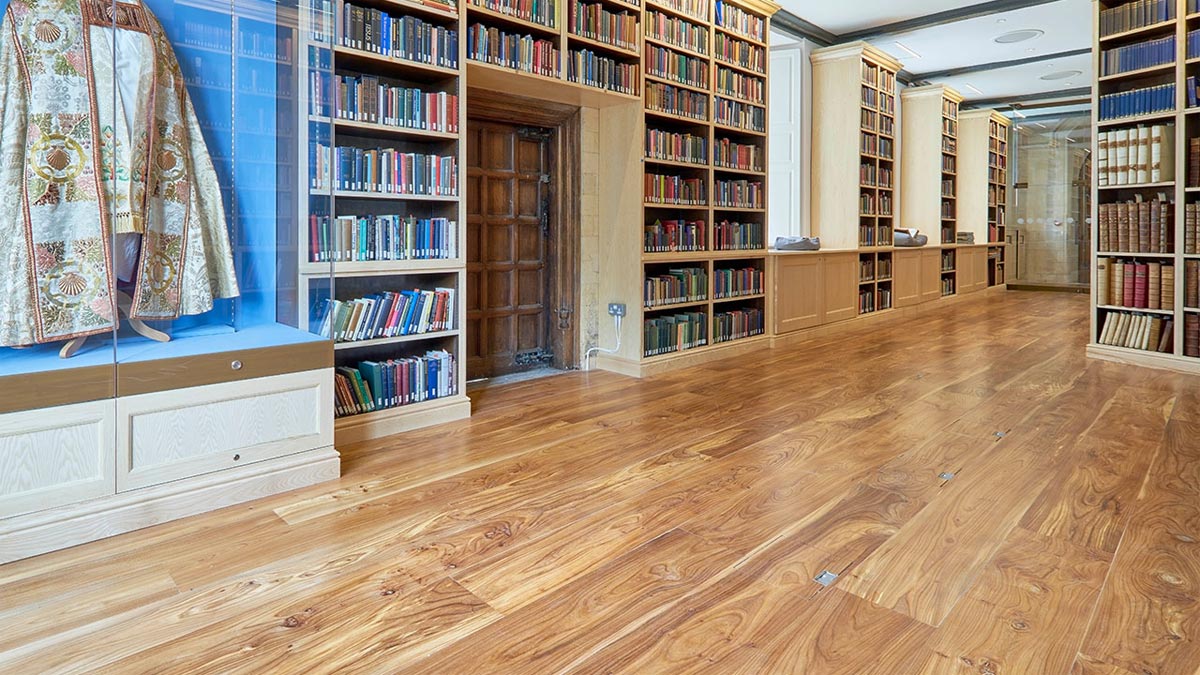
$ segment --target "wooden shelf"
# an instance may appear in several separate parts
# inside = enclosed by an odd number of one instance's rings
[[[714,95],[727,99],[739,102],[748,105],[759,107],[766,107],[766,103],[744,98],[737,94],[729,93],[719,89],[714,89]]]
[[[484,7],[473,4],[467,4],[463,6],[466,11],[469,23],[472,16],[482,17],[510,25],[530,33],[536,33],[535,38],[539,36],[548,38],[556,41],[562,34],[562,28],[550,26]]]
[[[767,45],[761,40],[750,37],[732,29],[727,28],[714,23],[713,26],[714,29],[727,35],[734,38],[765,49]]]
[[[613,44],[571,33],[567,33],[569,43],[577,43],[605,51],[612,55],[623,58],[630,59],[640,59],[641,55],[637,47],[630,48]]]
[[[1175,184],[1174,180],[1165,182],[1149,183],[1138,184],[1116,185],[1099,186],[1098,189],[1101,191],[1132,190],[1167,188],[1173,188]]]
[[[400,67],[413,71],[425,73],[429,75],[448,77],[457,77],[461,74],[459,70],[375,53],[343,46],[336,46],[333,50],[335,55],[366,61],[378,64]]]
[[[406,260],[395,261],[302,263],[300,267],[301,275],[310,277],[327,278],[331,275],[338,278],[357,277],[400,276],[416,274],[450,274],[460,271],[466,263],[462,259]]]
[[[709,23],[710,19],[707,17],[698,17],[658,2],[651,0],[646,0],[645,9],[653,9],[662,13],[669,14],[686,20],[690,22],[703,25]]]
[[[461,136],[456,132],[443,132],[422,130],[396,126],[350,120],[334,117],[331,123],[336,127],[389,135],[443,140],[458,140]]]
[[[758,131],[714,122],[712,126],[716,129],[737,133],[756,136],[765,137],[767,136],[766,132],[762,132]]]
[[[1139,36],[1164,30],[1169,27],[1174,27],[1176,24],[1176,19],[1172,19],[1167,21],[1106,36],[1100,37],[1097,40],[1102,44],[1110,42],[1117,41],[1132,37]]]
[[[1099,82],[1106,82],[1123,79],[1140,77],[1161,72],[1171,72],[1175,70],[1176,63],[1170,63],[1119,73],[1104,76],[1099,78]]]
[[[1124,311],[1157,314],[1171,316],[1175,314],[1174,310],[1167,310],[1129,307],[1110,305],[1097,305],[1097,309]]]
[[[702,94],[710,94],[710,92],[698,85],[685,83],[672,80],[662,76],[647,72],[643,74],[646,81],[669,85],[679,88]]]
[[[644,42],[660,47],[674,50],[699,59],[706,60],[710,58],[709,54],[683,46],[677,45],[665,40],[646,35],[648,36],[643,36]]]
[[[699,300],[667,304],[650,307],[643,305],[643,312],[676,311],[681,309],[708,305],[710,301],[706,298]]]
[[[398,201],[415,201],[436,202],[457,203],[460,198],[456,196],[416,195],[370,191],[335,190],[332,196],[347,199],[369,199],[373,200],[382,199]]]
[[[643,160],[647,163],[690,169],[706,170],[711,166],[707,163],[700,164],[675,160],[668,160],[646,157]]]
[[[1147,253],[1127,252],[1097,252],[1096,255],[1102,257],[1134,257],[1157,258],[1174,258],[1176,254]]]
[[[767,209],[762,207],[735,206],[719,205],[714,204],[712,208],[715,211],[736,212],[757,213],[765,213]]]
[[[442,19],[457,20],[459,16],[458,12],[453,10],[448,10],[438,7],[411,0],[375,0],[386,6],[406,10],[404,11],[415,12]]]
[[[715,171],[736,174],[762,177],[768,175],[765,171],[750,169],[743,169],[727,167],[714,164],[712,167]]]
[[[644,115],[666,120],[685,123],[689,124],[706,126],[710,124],[709,120],[690,117],[667,112],[648,109],[644,109]]]
[[[1176,115],[1175,111],[1162,112],[1145,115],[1126,117],[1102,121],[1098,122],[1098,127],[1103,128],[1132,124],[1138,124],[1159,121],[1173,120]]]
[[[726,297],[722,298],[714,298],[713,304],[724,304],[742,301],[754,300],[767,297],[765,293],[754,293],[752,294]]]
[[[702,210],[706,211],[710,209],[709,204],[686,204],[664,203],[644,201],[642,205],[646,208],[663,208],[677,210]]]
[[[460,336],[461,330],[449,330],[407,335],[349,342],[338,342],[334,344],[335,351],[346,351],[356,349],[373,347],[392,344],[399,344],[430,340],[440,339]]]
[[[739,71],[751,76],[761,78],[765,78],[767,77],[766,73],[743,66],[739,64],[727,61],[717,56],[713,56],[713,64]]]

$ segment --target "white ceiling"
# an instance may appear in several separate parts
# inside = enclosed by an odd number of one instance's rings
[[[841,34],[870,28],[877,26],[977,4],[958,2],[951,0],[847,0],[836,2],[826,0],[782,0],[781,6],[792,13],[835,34]]]
[[[905,70],[921,79],[921,74],[985,64],[992,64],[1090,48],[1092,0],[1058,0],[1045,4],[872,38],[870,42],[902,62]],[[969,100],[1031,95],[1089,86],[1091,66],[1090,53],[1020,66],[976,71],[965,75],[932,78],[931,82],[947,84],[957,89]],[[975,5],[935,0],[855,0],[836,2],[808,0],[781,0],[785,9],[835,34],[869,29],[950,9]],[[995,38],[1005,33],[1027,29],[1043,31],[1041,36],[1013,44],[997,44]],[[1078,69],[1082,73],[1066,80],[1042,81],[1042,75]]]

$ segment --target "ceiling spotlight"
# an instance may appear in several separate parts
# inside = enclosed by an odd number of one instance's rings
[[[1052,81],[1067,79],[1083,74],[1081,70],[1065,70],[1063,71],[1052,72],[1040,77],[1041,80]]]
[[[1035,53],[1035,48],[1030,47],[1032,48],[1028,48],[1024,51],[1027,53]]]
[[[999,18],[998,20],[997,18],[997,24],[1001,24],[1006,23],[1007,19],[1003,18]]]
[[[995,38],[994,42],[1000,44],[1012,44],[1031,40],[1040,37],[1044,35],[1044,31],[1037,29],[1022,29],[1005,33]]]

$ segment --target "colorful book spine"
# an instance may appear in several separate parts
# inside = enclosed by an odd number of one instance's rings
[[[658,82],[647,82],[644,97],[645,105],[647,110],[706,122],[710,116],[708,107],[709,95]]]
[[[570,33],[626,49],[637,50],[638,14],[628,11],[613,12],[608,10],[601,3],[586,3],[573,0],[568,5],[568,29]]]
[[[1100,98],[1100,110],[1099,119],[1103,121],[1150,114],[1174,110],[1176,93],[1175,84],[1172,83],[1103,95]],[[1195,100],[1195,87],[1189,85],[1189,100]],[[1189,106],[1194,106],[1195,102],[1189,102]]]
[[[713,344],[743,339],[763,334],[765,324],[763,311],[756,308],[744,308],[728,311],[718,312],[713,315]]]
[[[703,60],[672,49],[661,47],[647,43],[644,48],[644,61],[647,75],[660,78],[684,85],[704,89],[708,87],[709,74],[708,63]]]
[[[701,220],[694,221],[670,219],[666,220],[656,220],[653,224],[644,226],[644,252],[651,253],[706,251],[706,222]]]
[[[399,59],[456,69],[458,65],[458,34],[456,30],[432,24],[414,16],[394,16],[377,9],[344,3],[342,7],[342,21],[341,44],[345,47]]]
[[[696,206],[707,206],[706,179],[689,177],[677,175],[666,175],[647,173],[644,178],[645,189],[644,196],[647,203]]]
[[[470,6],[480,7],[495,12],[551,28],[555,28],[558,14],[556,0],[470,0]]]
[[[636,63],[621,62],[586,49],[580,50],[568,50],[567,67],[567,76],[569,81],[601,89],[637,96],[640,79],[640,66]]]
[[[455,291],[451,288],[437,288],[432,290],[388,291],[368,295],[350,300],[325,299],[314,317],[314,332],[340,343],[372,340],[447,331],[455,329]]]
[[[644,307],[651,308],[676,304],[705,301],[708,294],[708,274],[704,268],[690,267],[669,269],[666,273],[647,277],[644,282]]]
[[[1101,74],[1105,76],[1118,74],[1174,63],[1176,55],[1176,46],[1175,35],[1167,37],[1135,43],[1101,51]],[[1189,32],[1188,37],[1189,59],[1193,36]],[[1200,31],[1192,31],[1199,36]]]
[[[1100,11],[1099,24],[1100,37],[1105,37],[1169,21],[1175,18],[1175,0],[1136,0]]]
[[[404,406],[456,395],[458,387],[454,354],[444,350],[430,350],[419,356],[381,361],[362,361],[355,367],[343,366],[335,369],[335,413],[337,417],[344,417]]]
[[[557,78],[561,72],[560,53],[554,42],[543,39],[536,39],[530,35],[510,32],[502,29],[477,23],[468,28],[467,55],[469,59],[513,69],[519,71]]]
[[[716,0],[714,7],[714,23],[723,29],[749,39],[761,42],[764,40],[765,28],[765,20],[761,17],[751,14],[740,8],[720,0]]]
[[[375,76],[365,75],[339,76],[336,81],[336,115],[338,119],[427,131],[457,133],[459,122],[459,100],[456,94],[393,85]]]
[[[762,181],[754,181],[742,179],[736,180],[725,180],[719,179],[714,182],[714,206],[721,207],[759,209],[764,207],[764,190]]]
[[[713,283],[715,300],[740,297],[751,295],[758,295],[764,293],[765,276],[762,268],[752,267],[743,268],[718,268],[714,270],[714,278]]]
[[[708,55],[709,31],[706,27],[649,8],[645,14],[645,36],[649,38],[704,55]],[[721,35],[717,37],[719,43]]]
[[[707,314],[703,312],[690,312],[649,318],[643,322],[643,334],[644,356],[651,357],[704,346],[708,343],[707,334],[708,327]]]
[[[756,222],[743,222],[723,220],[714,225],[714,237],[713,248],[718,251],[739,250],[757,250],[766,248],[766,244],[763,224]]]
[[[718,61],[723,61],[759,73],[765,73],[766,57],[765,49],[760,46],[746,42],[720,32],[714,34],[714,55]]]
[[[334,150],[335,185],[337,190],[370,194],[380,194],[453,197],[458,195],[458,180],[457,159],[454,155],[442,156],[403,152],[393,148],[373,148],[339,147]]]
[[[457,222],[446,218],[419,219],[413,216],[389,215],[351,215],[335,216],[312,214],[309,220],[309,260],[316,263],[333,262],[365,262],[433,259],[454,259],[458,257]]]
[[[645,134],[645,152],[647,158],[667,161],[691,163],[703,165],[708,164],[708,141],[706,137],[685,132],[674,132],[647,127]],[[718,146],[718,158],[720,150]]]

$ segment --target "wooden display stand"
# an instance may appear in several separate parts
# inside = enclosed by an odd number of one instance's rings
[[[1092,175],[1091,248],[1093,277],[1091,287],[1091,340],[1086,352],[1092,357],[1129,364],[1200,374],[1200,340],[1188,337],[1188,324],[1200,324],[1200,307],[1189,306],[1186,285],[1186,267],[1200,260],[1200,251],[1187,233],[1187,208],[1196,202],[1196,188],[1189,183],[1189,140],[1200,135],[1200,117],[1195,106],[1189,106],[1188,78],[1200,75],[1196,58],[1188,58],[1188,34],[1200,28],[1200,12],[1187,13],[1188,2],[1176,0],[1168,20],[1141,25],[1113,26],[1103,34],[1100,13],[1123,3],[1094,2],[1092,113],[1092,154],[1097,160]],[[1173,153],[1175,161],[1158,167],[1163,174],[1121,177],[1109,173],[1103,186],[1100,178],[1106,168],[1117,169],[1117,150],[1101,144],[1101,133],[1123,133],[1154,125],[1170,126],[1174,144],[1155,154],[1165,160]],[[1118,307],[1115,296],[1100,300],[1101,286],[1119,283],[1115,278],[1103,284],[1098,275],[1107,273],[1116,262],[1173,269],[1172,305],[1165,309],[1161,300],[1155,304],[1123,301]],[[1166,245],[1123,245],[1125,237],[1105,236],[1105,227],[1114,225],[1140,239],[1136,213],[1131,224],[1108,223],[1111,205],[1134,201],[1149,202],[1163,195],[1169,203],[1162,208],[1173,218],[1173,227],[1167,227]],[[1108,95],[1164,85],[1175,86],[1175,105],[1156,112],[1134,116],[1101,115],[1103,99]],[[1174,36],[1176,52],[1168,63],[1123,71],[1104,69],[1104,56],[1117,49]],[[1169,336],[1168,343],[1134,348],[1111,336],[1105,341],[1105,327],[1111,321],[1137,319],[1156,321]],[[1135,144],[1123,144],[1130,158],[1137,156]],[[1163,227],[1162,218],[1155,218],[1156,229]],[[1107,250],[1101,244],[1110,240]]]

